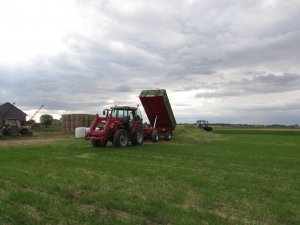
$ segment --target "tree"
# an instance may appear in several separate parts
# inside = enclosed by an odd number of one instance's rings
[[[27,121],[27,124],[30,125],[36,124],[36,121],[32,119],[31,119]]]
[[[40,121],[45,127],[49,127],[47,126],[52,124],[53,116],[48,114],[43,114],[45,115],[41,115],[40,120]]]

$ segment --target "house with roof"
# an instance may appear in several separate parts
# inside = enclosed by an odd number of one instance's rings
[[[2,126],[3,121],[6,119],[18,119],[23,125],[26,121],[26,118],[27,114],[15,106],[15,105],[8,102],[4,103],[5,104],[0,105],[0,125]]]

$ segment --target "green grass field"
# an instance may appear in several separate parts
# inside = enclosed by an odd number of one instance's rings
[[[35,137],[0,140],[0,224],[147,224],[151,225],[164,224],[168,225],[187,224],[300,224],[300,130],[269,130],[215,129],[213,133],[207,133],[192,126],[178,126],[172,141],[168,142],[162,141],[156,144],[146,141],[143,146],[131,146],[125,149],[118,149],[111,146],[104,148],[93,148],[90,142],[74,138],[56,131],[35,133]]]

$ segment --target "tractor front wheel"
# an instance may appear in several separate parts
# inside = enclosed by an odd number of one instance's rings
[[[106,141],[101,142],[103,141],[93,139],[92,142],[93,147],[105,147],[107,143]]]
[[[118,129],[120,130],[117,130],[113,138],[113,145],[116,147],[126,147],[129,143],[129,134],[127,130],[123,129]]]

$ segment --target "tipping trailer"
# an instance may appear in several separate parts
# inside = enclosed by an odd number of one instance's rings
[[[150,123],[150,126],[144,125],[143,129],[145,138],[151,138],[153,142],[157,142],[161,136],[167,141],[171,140],[174,131],[176,127],[176,121],[165,89],[157,89],[155,90],[144,90],[140,93],[139,97]]]

